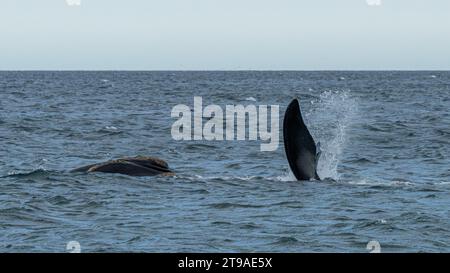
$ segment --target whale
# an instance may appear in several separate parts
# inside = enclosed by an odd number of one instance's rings
[[[317,173],[317,166],[321,154],[320,143],[316,144],[305,123],[302,116],[298,99],[294,98],[289,104],[285,112],[283,123],[283,136],[285,152],[290,168],[297,180],[320,180],[319,176]]]
[[[293,99],[288,106],[285,112],[283,123],[283,137],[286,156],[291,170],[297,180],[321,180],[317,172],[317,167],[321,152],[320,149],[320,143],[316,144],[305,123],[302,116],[298,99]],[[175,174],[169,167],[166,161],[155,157],[137,156],[135,157],[126,157],[95,164],[84,166],[73,170],[70,172],[79,172],[90,173],[95,172],[112,173],[116,173],[133,176],[150,176],[161,175],[170,176]]]
[[[111,173],[117,173],[132,176],[152,176],[159,175],[170,176],[175,174],[169,167],[166,161],[155,157],[137,156],[135,157],[126,157],[95,164],[93,164],[74,169],[70,172],[77,172],[90,173],[94,172]]]

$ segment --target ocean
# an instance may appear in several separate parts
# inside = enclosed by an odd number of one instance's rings
[[[123,72],[117,71],[88,72],[25,72],[3,71],[0,77],[0,252],[68,252],[75,243],[81,252],[369,252],[368,242],[375,241],[381,252],[450,252],[450,71],[329,71],[321,72],[273,71]],[[193,107],[194,96],[202,96],[204,105],[280,105],[279,147],[274,151],[261,151],[261,140],[212,141],[202,140],[181,141],[172,139],[171,128],[176,119],[170,116],[172,108],[180,103]],[[305,121],[315,139],[321,142],[322,154],[317,168],[322,181],[295,181],[284,153],[281,120],[288,104],[294,97],[299,99]],[[156,156],[167,161],[175,176],[134,177],[117,174],[95,173],[85,174],[68,172],[73,168],[121,157],[138,155]]]

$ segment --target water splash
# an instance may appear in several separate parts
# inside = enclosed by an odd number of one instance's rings
[[[275,177],[274,180],[277,181],[286,182],[297,181],[296,177],[295,176],[292,172],[291,170],[287,171],[283,174],[283,175]]]
[[[340,175],[338,172],[338,166],[346,143],[347,137],[346,132],[353,122],[357,112],[357,102],[355,98],[351,97],[350,92],[346,91],[327,91],[322,93],[317,101],[310,101],[315,107],[305,114],[315,139],[320,142],[322,153],[318,165],[318,173],[321,178],[331,178],[335,180],[340,180]]]

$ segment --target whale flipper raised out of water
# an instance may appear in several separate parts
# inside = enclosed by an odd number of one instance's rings
[[[315,179],[320,180],[320,179],[317,173],[317,165],[320,155],[320,149],[316,145],[314,140],[304,122],[302,117],[298,100],[294,99],[289,105],[286,110],[283,123],[283,131],[285,152],[291,169],[297,180],[306,180]]]
[[[130,157],[122,158],[105,162],[86,166],[72,170],[72,172],[84,172],[88,173],[93,172],[117,173],[134,176],[143,176],[166,175],[173,175],[174,173],[169,169],[168,165],[165,161],[158,158],[152,157],[148,157],[139,156],[135,157]]]

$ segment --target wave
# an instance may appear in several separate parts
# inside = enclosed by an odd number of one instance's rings
[[[195,144],[190,144],[186,145],[186,150],[200,150],[209,149],[213,149],[217,148],[216,146],[208,144],[200,143],[193,143]]]
[[[290,236],[284,236],[279,238],[278,238],[271,244],[280,245],[286,245],[297,244],[299,242],[297,238]]]
[[[298,181],[295,177],[291,171],[287,171],[285,174],[277,176],[263,176],[259,175],[229,176],[226,175],[222,176],[217,176],[211,175],[213,176],[205,175],[206,176],[201,175],[177,174],[173,177],[177,179],[186,180],[194,182],[206,182],[210,181],[237,182],[237,185],[241,185],[243,184],[238,182],[262,181],[277,182],[296,182]],[[325,178],[324,181],[336,181],[329,178]],[[315,182],[312,179],[311,182]]]
[[[27,172],[19,172],[13,171],[8,173],[8,175],[4,176],[2,176],[2,178],[13,177],[24,178],[29,178],[34,177],[32,178],[40,177],[44,177],[54,173],[54,172],[43,169],[38,169]]]
[[[409,181],[403,180],[377,180],[362,178],[364,179],[352,180],[344,182],[350,185],[360,185],[376,187],[406,187],[415,185],[415,184]]]
[[[365,164],[375,164],[376,162],[365,157],[360,157],[362,158],[350,159],[352,160],[347,160],[346,163],[350,163]]]
[[[259,205],[245,204],[235,203],[225,202],[221,202],[219,203],[215,203],[207,205],[208,206],[212,208],[218,209],[237,208],[258,208],[265,207],[265,205]]]
[[[114,126],[106,126],[102,128],[97,130],[96,133],[98,133],[106,135],[119,135],[124,133],[125,132],[121,130]]]

